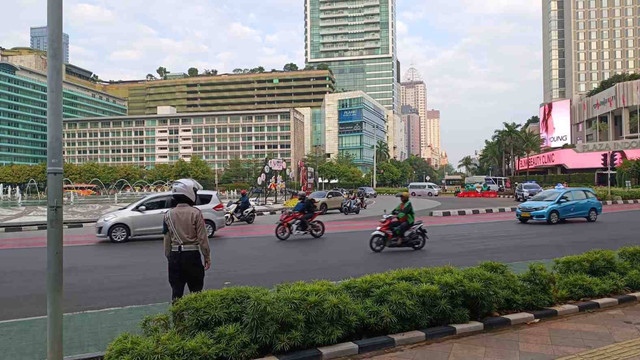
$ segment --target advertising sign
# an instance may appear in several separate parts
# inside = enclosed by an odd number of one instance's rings
[[[362,120],[363,112],[362,114],[362,109],[347,109],[345,110],[340,110],[339,113],[339,122],[344,122]]]
[[[362,122],[350,122],[348,123],[341,123],[339,126],[339,130],[341,133],[344,132],[362,132],[363,130]]]
[[[590,152],[580,153],[573,149],[562,149],[520,159],[517,163],[517,170],[520,171],[528,169],[547,168],[557,166],[562,166],[567,169],[571,170],[578,169],[596,169],[602,167],[601,163],[602,159],[602,152]],[[636,159],[640,158],[640,150],[623,150],[623,158],[632,159]]]
[[[544,105],[540,109],[540,128],[541,146],[544,148],[557,148],[570,143],[571,139],[571,100],[561,100]]]
[[[273,160],[269,160],[269,166],[272,170],[277,171],[281,171],[285,169],[286,168],[286,164],[283,159],[271,159]]]

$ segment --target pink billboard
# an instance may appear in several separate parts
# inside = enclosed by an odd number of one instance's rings
[[[564,149],[545,153],[520,159],[517,164],[517,171],[539,168],[544,168],[558,166],[563,166],[567,169],[594,169],[601,168],[602,154],[607,152],[598,152],[578,153],[573,149]],[[625,159],[640,159],[640,150],[623,150]]]
[[[541,147],[546,148],[557,148],[570,143],[571,139],[571,100],[562,100],[560,101],[552,102],[545,105],[540,108],[540,127]]]

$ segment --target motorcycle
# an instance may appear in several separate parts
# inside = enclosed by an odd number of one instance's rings
[[[359,198],[346,198],[343,202],[342,209],[342,213],[346,215],[353,214],[351,213],[359,214],[362,207],[361,202]]]
[[[236,210],[239,205],[238,201],[235,202],[231,201],[227,205],[227,211],[225,215],[225,222],[226,226],[230,226],[236,221],[243,221],[248,224],[252,224],[255,220],[256,216],[255,208],[253,205],[248,208],[239,216],[236,214]]]
[[[392,222],[396,219],[395,215],[384,215],[381,221],[381,225],[371,234],[370,245],[371,250],[378,253],[382,251],[387,247],[392,248],[412,248],[415,250],[421,250],[426,244],[428,237],[426,228],[422,221],[416,221],[412,227],[405,232],[402,242],[398,245],[398,240],[390,226]]]
[[[321,212],[315,212],[313,217],[309,219],[307,229],[303,231],[299,229],[303,220],[304,214],[290,211],[284,211],[281,216],[278,222],[275,231],[275,235],[279,240],[284,241],[288,239],[292,234],[299,235],[305,235],[309,234],[315,238],[319,238],[323,236],[325,232],[325,226],[323,222],[316,220],[319,215],[321,215]]]

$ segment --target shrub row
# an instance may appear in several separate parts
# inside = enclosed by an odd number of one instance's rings
[[[406,192],[408,191],[408,188],[394,188],[382,187],[378,187],[375,189],[378,194],[395,195],[399,193]]]
[[[169,313],[147,318],[142,324],[143,335],[122,334],[108,347],[106,360],[199,359],[226,359],[239,360],[332,344],[369,337],[485,318],[494,314],[538,309],[552,305],[557,302],[617,294],[627,291],[640,290],[640,248],[624,248],[617,251],[595,250],[584,254],[556,259],[552,271],[540,264],[531,264],[527,272],[516,275],[504,264],[488,262],[466,269],[447,267],[398,270],[346,280],[338,284],[325,281],[283,284],[271,289],[255,287],[235,287],[189,295],[172,306]]]
[[[516,182],[521,183],[527,181],[535,181],[543,187],[550,186],[554,186],[560,183],[567,182],[571,186],[577,186],[580,184],[584,184],[588,186],[593,186],[595,178],[593,173],[577,173],[573,174],[557,174],[535,175],[526,176],[526,175],[512,177],[512,183]]]
[[[614,199],[631,200],[640,199],[640,189],[633,189],[629,190],[618,188],[611,188],[611,196],[608,196],[608,192],[607,188],[596,188],[596,193],[599,199],[604,200],[616,200]]]

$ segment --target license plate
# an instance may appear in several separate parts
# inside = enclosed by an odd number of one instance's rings
[[[523,212],[522,214],[521,212],[521,217],[525,217],[526,218],[531,217],[531,214],[527,212]]]

